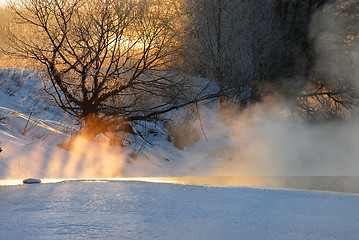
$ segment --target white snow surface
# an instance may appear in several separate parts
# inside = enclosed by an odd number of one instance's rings
[[[338,194],[240,188],[228,188],[122,181],[85,182],[81,181],[66,181],[60,183],[32,185],[6,186],[0,187],[0,235],[2,240],[27,239],[140,239],[179,239],[207,239],[230,240],[237,239],[252,240],[265,239],[288,240],[292,239],[313,240],[323,239],[328,240],[353,240],[359,237],[359,196]]]

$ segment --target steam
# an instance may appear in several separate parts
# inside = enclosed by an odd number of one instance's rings
[[[248,111],[232,121],[230,128],[232,132],[229,138],[229,143],[227,147],[223,149],[215,149],[211,153],[221,158],[217,165],[209,173],[220,176],[347,176],[359,174],[359,131],[358,122],[354,121],[337,122],[337,121],[321,123],[308,123],[303,121],[290,119],[280,115],[276,116],[272,114],[269,117],[266,113],[271,106],[262,105]]]
[[[132,159],[125,150],[111,146],[106,138],[101,138],[94,142],[86,140],[86,136],[78,136],[73,142],[70,149],[54,148],[46,150],[39,144],[35,147],[29,146],[25,152],[15,154],[17,146],[13,141],[3,146],[5,157],[12,160],[7,163],[5,177],[16,179],[28,177],[59,178],[124,177],[163,176],[359,176],[359,123],[358,119],[311,123],[289,116],[286,102],[276,97],[268,97],[262,103],[235,115],[232,110],[217,106],[210,108],[200,108],[202,122],[197,120],[192,126],[185,125],[171,130],[182,150],[176,148],[166,140],[154,146],[136,159]],[[357,39],[346,40],[350,26],[345,18],[338,17],[338,5],[327,5],[323,10],[314,15],[311,29],[321,70],[333,79],[349,79],[359,85],[359,59],[358,55],[359,45]]]
[[[227,127],[231,129],[228,146],[222,151],[218,149],[212,150],[216,156],[222,156],[217,165],[211,170],[209,174],[219,175],[244,176],[359,176],[359,121],[355,116],[350,120],[325,121],[314,123],[307,122],[287,116],[286,111],[287,104],[275,98],[269,98],[261,104],[231,119],[231,124]],[[335,84],[348,83],[359,88],[359,61],[358,20],[352,15],[344,14],[343,0],[328,5],[313,15],[310,30],[315,49],[315,56],[318,70]]]
[[[351,8],[349,4],[356,4],[346,0],[341,0],[331,4],[326,4],[322,10],[318,11],[313,15],[310,27],[310,34],[313,40],[314,46],[316,51],[315,55],[317,64],[322,73],[326,74],[329,78],[340,82],[344,79],[353,83],[359,88],[359,71],[358,67],[359,61],[359,42],[358,35],[359,31],[358,24],[358,20],[356,11],[358,11],[357,6]]]
[[[46,148],[40,144],[34,146],[30,146],[24,151],[24,148],[20,148],[23,150],[21,153],[17,150],[20,146],[11,141],[2,148],[6,149],[2,158],[10,160],[7,163],[5,177],[7,179],[19,179],[26,178],[30,176],[41,178],[78,178],[119,177],[123,177],[123,167],[125,160],[126,154],[122,149],[114,148],[105,140],[90,141],[84,136],[77,136],[72,142],[71,146],[67,150],[58,147]]]
[[[315,122],[309,122],[289,116],[287,109],[288,105],[282,100],[275,97],[269,97],[261,104],[234,116],[229,109],[201,109],[201,115],[208,143],[203,139],[190,147],[185,148],[186,153],[181,161],[182,166],[195,166],[193,171],[185,171],[180,167],[176,167],[178,175],[228,176],[359,176],[359,121],[355,118],[348,120],[338,120]],[[314,14],[310,30],[316,52],[315,54],[318,70],[335,84],[350,83],[359,88],[359,53],[359,42],[355,33],[358,33],[357,22],[349,17],[342,14],[342,1],[332,4],[328,4],[321,10]],[[203,154],[193,156],[190,149],[195,149]],[[182,136],[181,139],[194,139],[190,136]],[[177,132],[185,133],[186,128]],[[152,172],[156,175],[161,175],[157,172]],[[169,174],[164,171],[162,175]],[[195,125],[199,125],[198,121]]]

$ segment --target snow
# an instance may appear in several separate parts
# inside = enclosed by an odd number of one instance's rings
[[[0,71],[0,146],[3,150],[0,154],[0,179],[53,178],[145,177],[184,176],[359,176],[359,162],[357,157],[359,153],[359,121],[313,125],[289,119],[282,115],[283,107],[273,100],[237,115],[217,106],[200,106],[199,110],[202,120],[180,126],[177,130],[183,140],[193,139],[193,144],[183,145],[183,149],[177,149],[169,139],[166,131],[157,125],[145,123],[135,127],[153,130],[147,139],[149,143],[145,143],[139,136],[134,143],[123,148],[113,148],[109,139],[104,135],[99,135],[93,143],[79,137],[74,142],[75,148],[70,151],[64,147],[58,147],[79,129],[74,120],[56,107],[52,105],[50,101],[40,94],[43,87],[40,74],[27,69],[7,68]],[[187,116],[187,112],[176,111],[175,121],[181,122],[180,116]]]
[[[285,240],[294,239],[298,240],[325,239],[356,239],[359,234],[359,196],[338,194],[242,188],[231,188],[136,182],[120,181],[66,181],[59,183],[0,187],[0,235],[2,240],[13,239],[173,239],[244,239],[248,240],[267,239]]]

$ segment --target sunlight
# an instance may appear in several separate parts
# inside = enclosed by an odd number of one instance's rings
[[[242,186],[261,187],[275,184],[270,179],[266,177],[250,176],[189,176],[187,177],[155,177],[133,178],[129,178],[129,180],[136,181],[146,182],[161,183],[181,184],[188,185],[194,185],[219,186]]]
[[[125,161],[126,154],[124,149],[112,147],[108,141],[102,140],[97,140],[94,142],[88,140],[82,136],[78,136],[72,140],[70,144],[47,150],[42,147],[40,143],[19,153],[17,144],[10,142],[1,147],[5,149],[3,157],[10,159],[4,166],[7,179],[12,179],[27,178],[31,177],[43,179],[60,179],[98,178],[119,177],[123,176],[123,168]],[[10,182],[1,182],[0,184],[11,185],[18,185],[17,181],[12,183],[11,180],[6,180]],[[47,182],[54,182],[54,180],[50,180]],[[26,160],[31,159],[31,161]]]
[[[320,191],[346,193],[355,194],[359,194],[359,189],[358,184],[359,177],[353,176],[198,176],[196,177],[145,177],[101,178],[79,178],[41,179],[41,184],[45,184],[67,182],[75,181],[79,182],[96,183],[123,182],[137,182],[163,184],[174,184],[195,186],[218,187],[234,187],[263,189],[267,189],[303,191]],[[0,180],[0,186],[14,186],[23,185],[23,180],[15,179],[9,179],[7,180]]]
[[[182,184],[187,185],[195,185],[218,186],[264,186],[263,181],[258,181],[261,177],[220,177],[200,176],[198,177],[133,177],[111,178],[74,178],[46,179],[41,179],[41,183],[56,183],[68,181],[74,181],[97,182],[124,181],[130,181],[152,183]],[[17,180],[0,180],[0,186],[7,186],[22,185],[24,180],[15,179]]]
[[[23,180],[15,179],[10,179],[8,180],[0,180],[0,186],[10,186],[23,185]],[[74,181],[78,179],[41,179],[41,183],[56,183],[68,181]]]
[[[21,185],[23,184],[23,180],[0,180],[0,186],[10,186]]]

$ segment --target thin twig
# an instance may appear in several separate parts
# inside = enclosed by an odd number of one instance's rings
[[[201,127],[202,132],[206,140],[207,142],[208,140],[208,139],[205,133],[201,119],[198,105],[196,102],[197,117],[198,116]]]
[[[26,123],[26,124],[22,133],[23,136],[25,136],[25,134],[26,134],[28,130],[27,129],[30,119],[32,115],[33,111],[31,111]]]

